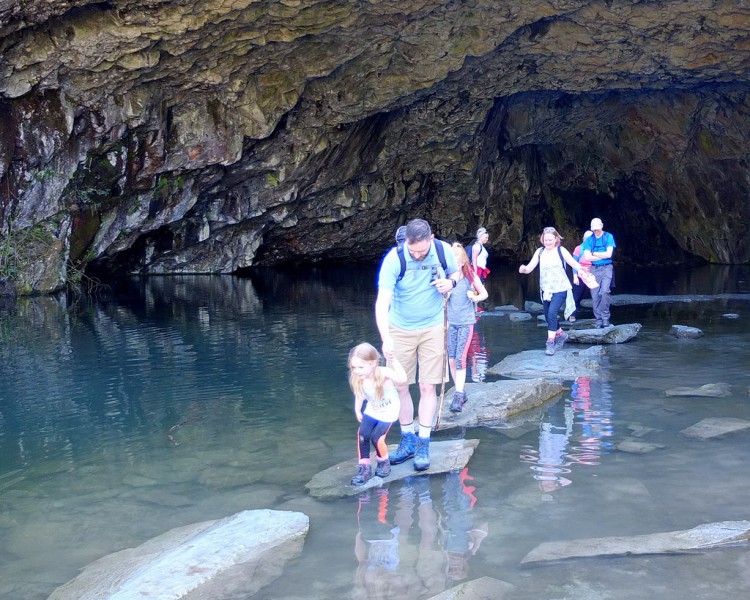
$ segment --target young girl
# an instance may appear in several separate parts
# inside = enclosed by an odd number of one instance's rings
[[[544,247],[535,252],[528,264],[519,266],[519,272],[523,274],[530,274],[539,263],[540,269],[540,287],[547,326],[547,338],[545,354],[552,355],[563,346],[568,337],[559,325],[558,314],[561,307],[565,305],[568,292],[572,287],[565,270],[566,263],[579,272],[579,277],[585,277],[583,268],[561,244],[561,237],[554,227],[545,227],[540,239]]]
[[[488,297],[488,293],[481,280],[470,263],[468,256],[462,245],[456,242],[451,247],[455,257],[458,270],[458,277],[456,285],[448,300],[448,332],[447,349],[450,368],[455,385],[454,397],[449,410],[455,412],[460,412],[467,399],[464,389],[466,378],[466,360],[472,337],[474,325],[476,321],[476,304]]]
[[[394,356],[392,363],[393,368],[379,366],[380,354],[370,343],[361,343],[350,351],[348,360],[350,385],[355,397],[355,413],[360,425],[358,432],[358,451],[359,461],[357,474],[351,480],[352,485],[359,486],[367,482],[372,476],[370,461],[370,443],[375,447],[377,458],[376,475],[385,479],[391,472],[386,437],[392,424],[398,420],[400,408],[399,396],[394,384],[407,384],[407,375],[402,366]]]

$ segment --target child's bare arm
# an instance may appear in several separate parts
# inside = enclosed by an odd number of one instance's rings
[[[394,384],[405,384],[407,381],[407,375],[403,367],[394,356],[391,362],[393,368],[385,367],[381,367],[384,376],[392,380]]]

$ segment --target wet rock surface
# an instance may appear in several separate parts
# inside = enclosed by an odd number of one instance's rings
[[[310,520],[303,513],[265,510],[243,512],[215,521],[208,521],[173,529],[135,548],[120,551],[102,558],[86,567],[78,577],[58,588],[50,595],[49,600],[107,600],[143,598],[169,598],[173,600],[223,600],[227,598],[251,595],[281,575],[286,562],[300,553]]]
[[[426,2],[422,0],[267,2],[216,0],[81,2],[34,0],[0,3],[0,188],[5,196],[0,221],[2,234],[28,232],[41,246],[26,237],[16,276],[20,294],[56,290],[88,264],[91,272],[184,273],[230,272],[255,265],[378,260],[405,214],[426,216],[442,237],[468,239],[480,224],[490,229],[493,256],[518,261],[539,244],[536,232],[553,220],[566,238],[577,238],[583,225],[601,206],[604,223],[617,223],[618,257],[631,263],[673,263],[696,257],[716,263],[745,263],[750,257],[746,231],[750,216],[745,161],[750,136],[747,31],[750,26],[750,7],[738,2],[619,2],[610,9],[586,0],[490,2]]]
[[[572,380],[578,377],[607,378],[607,370],[601,368],[606,356],[606,350],[601,346],[580,349],[566,346],[551,356],[546,356],[543,349],[525,351],[505,357],[502,361],[488,368],[486,373],[521,379],[545,378],[549,379]]]
[[[746,420],[726,417],[711,417],[703,420],[681,431],[682,435],[703,440],[723,437],[729,434],[744,431],[750,428],[750,421]]]
[[[600,556],[664,554],[694,550],[702,550],[750,540],[750,521],[724,521],[700,525],[690,530],[640,535],[628,537],[609,537],[542,543],[522,558],[521,564]]]
[[[370,488],[377,487],[405,478],[415,476],[422,476],[460,470],[465,467],[479,443],[477,439],[453,440],[441,440],[433,438],[430,443],[430,468],[419,472],[415,471],[411,459],[397,465],[392,465],[390,476],[383,478],[374,475],[365,485],[357,486],[351,485],[351,480],[357,471],[357,462],[356,458],[340,463],[316,474],[305,486],[308,491],[312,496],[320,498],[332,498],[356,495]],[[398,446],[389,444],[389,452],[393,453]],[[375,467],[373,463],[373,472]]]

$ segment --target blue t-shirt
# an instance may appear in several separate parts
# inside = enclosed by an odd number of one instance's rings
[[[589,236],[581,245],[581,250],[582,252],[587,249],[591,252],[606,252],[607,248],[611,246],[615,249],[616,245],[613,235],[605,231],[604,230],[601,237],[597,239],[596,235]],[[592,264],[596,266],[610,264],[612,263],[612,258],[607,259],[592,259]]]
[[[439,278],[446,277],[457,270],[455,258],[449,244],[435,239],[427,256],[421,261],[414,261],[405,245],[404,254],[406,266],[403,278],[397,282],[401,269],[400,263],[396,248],[391,249],[383,259],[378,276],[378,289],[393,290],[389,313],[389,322],[398,329],[413,330],[427,328],[443,322],[443,296],[431,284],[433,267],[437,267]],[[443,244],[448,274],[444,274],[434,246],[439,243]]]

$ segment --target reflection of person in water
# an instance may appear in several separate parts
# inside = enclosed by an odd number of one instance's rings
[[[447,574],[450,581],[459,581],[467,578],[469,569],[469,558],[475,555],[482,541],[488,534],[488,525],[487,521],[475,528],[473,509],[477,499],[474,493],[476,487],[469,484],[474,479],[468,473],[468,467],[461,471],[448,473],[443,485],[445,522],[444,547],[447,557]]]
[[[538,453],[530,452],[530,456],[523,457],[526,461],[536,463],[531,467],[535,472],[534,477],[538,482],[541,490],[548,493],[571,484],[571,480],[561,475],[570,473],[568,458],[566,452],[573,428],[574,412],[571,406],[567,402],[557,404],[550,408],[540,426],[538,449]]]
[[[467,355],[467,363],[471,368],[471,377],[473,382],[480,383],[484,381],[486,377],[486,372],[488,364],[489,354],[486,348],[483,335],[475,327],[473,331]]]
[[[368,490],[360,495],[358,509],[358,531],[355,538],[355,552],[358,562],[355,578],[355,599],[376,599],[415,598],[432,596],[446,589],[446,575],[451,582],[464,579],[468,572],[468,559],[475,554],[487,533],[487,524],[474,528],[473,509],[475,501],[474,486],[468,484],[472,479],[465,468],[461,473],[449,473],[443,486],[444,498],[442,512],[433,503],[429,477],[411,477],[404,480],[402,489],[391,485],[391,505],[386,489]],[[415,523],[418,528],[418,538],[413,532]]]
[[[438,518],[431,500],[428,477],[407,478],[398,494],[391,522],[389,506],[381,501],[374,507],[366,492],[360,495],[358,516],[359,530],[355,539],[355,554],[359,562],[355,577],[355,599],[386,600],[397,598],[414,598],[433,595],[444,589],[442,552],[437,544]],[[410,533],[415,521],[415,508],[420,535],[418,544],[413,543]],[[376,490],[380,493],[388,490]]]

